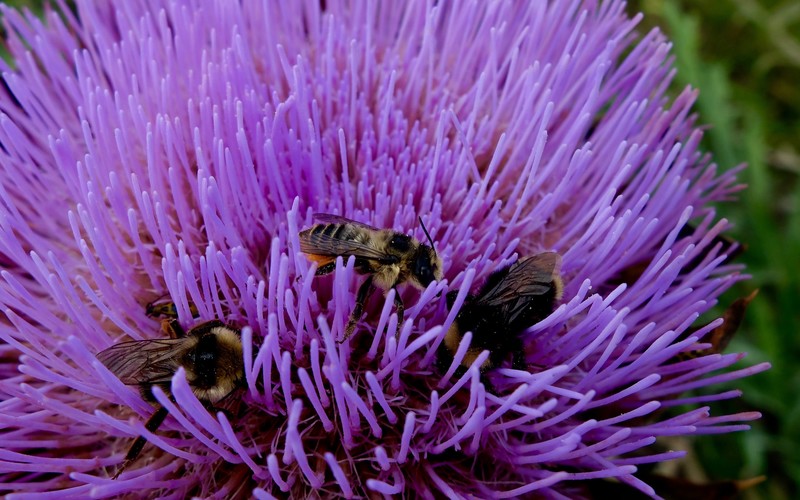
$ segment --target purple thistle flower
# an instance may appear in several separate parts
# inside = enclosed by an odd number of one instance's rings
[[[0,103],[0,259],[0,301],[6,318],[1,325],[0,489],[25,497],[50,492],[60,497],[131,495],[255,497],[400,494],[509,498],[536,494],[557,497],[580,495],[576,481],[613,477],[653,496],[652,488],[636,477],[637,466],[681,457],[653,446],[657,437],[738,431],[759,414],[715,415],[707,403],[740,395],[737,390],[685,396],[692,389],[725,383],[765,370],[766,364],[722,373],[744,354],[714,354],[677,362],[676,355],[692,349],[719,321],[691,333],[690,326],[742,275],[713,242],[730,224],[716,220],[710,202],[728,200],[738,188],[732,170],[721,174],[698,149],[701,133],[690,110],[697,93],[687,88],[672,102],[664,95],[672,75],[668,44],[657,30],[638,38],[621,2],[503,2],[439,3],[314,2],[172,2],[78,3],[76,11],[47,12],[43,20],[2,8],[15,67],[4,66]],[[125,386],[94,357],[115,342],[164,336],[143,306],[166,292],[184,325],[215,318],[241,326],[247,387],[238,414],[211,414],[197,401],[181,369],[171,382],[173,399],[153,390],[170,415],[156,434],[143,429],[152,409],[135,387]],[[493,390],[482,384],[476,364],[461,377],[435,368],[436,352],[466,295],[503,264],[546,249],[561,253],[565,295],[554,313],[522,334],[529,371],[500,367],[488,374]],[[402,286],[406,320],[397,334],[392,291],[369,302],[354,336],[339,346],[361,280],[350,262],[340,262],[333,276],[313,279],[313,267],[299,251],[298,233],[311,225],[313,212],[335,213],[424,238],[416,216],[421,215],[445,264],[445,279],[421,292]],[[144,433],[150,444],[117,481],[110,479],[133,438]],[[650,263],[634,283],[614,284],[619,272],[641,261]],[[462,290],[451,311],[441,293]]]

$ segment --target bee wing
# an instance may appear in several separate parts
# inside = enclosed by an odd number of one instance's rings
[[[561,259],[559,255],[553,252],[546,252],[521,259],[510,267],[506,276],[492,288],[484,293],[477,299],[478,303],[488,306],[497,306],[526,297],[545,294],[553,288],[553,282],[559,270]]]
[[[321,232],[304,231],[299,234],[301,252],[308,254],[334,257],[351,255],[371,260],[386,261],[394,261],[395,257],[390,254],[379,250],[370,244],[358,241],[359,234],[353,229],[341,233],[335,238]],[[381,231],[375,229],[371,231]]]
[[[380,231],[380,229],[364,223],[333,214],[321,213],[315,213],[313,216],[314,220],[324,224],[347,224],[356,225],[372,231]]]
[[[169,382],[179,367],[183,353],[191,347],[193,340],[192,336],[178,339],[159,339],[124,342],[113,345],[97,354],[98,359],[125,384],[129,385],[150,384]]]

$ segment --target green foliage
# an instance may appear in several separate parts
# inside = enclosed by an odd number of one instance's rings
[[[18,10],[25,12],[28,11],[41,17],[43,10],[44,0],[0,0],[3,3]],[[4,59],[7,62],[11,63],[11,57],[5,44],[4,41],[6,39],[5,26],[0,25],[0,41],[0,58]]]
[[[744,390],[743,399],[716,406],[731,411],[760,411],[763,415],[750,432],[697,439],[695,448],[705,472],[713,478],[745,478],[764,474],[768,481],[743,495],[749,498],[796,498],[800,481],[800,374],[795,367],[800,351],[800,316],[794,311],[800,292],[800,192],[798,188],[800,129],[800,93],[796,87],[800,77],[800,5],[794,1],[728,0],[718,2],[656,1],[634,2],[629,11],[645,11],[647,24],[661,26],[673,43],[677,69],[676,88],[690,85],[701,90],[697,106],[701,122],[710,125],[704,144],[722,169],[729,169],[744,161],[749,165],[739,178],[749,185],[736,202],[720,204],[717,212],[734,223],[733,237],[749,246],[742,259],[753,279],[736,287],[723,298],[727,303],[757,287],[762,290],[747,312],[745,322],[729,350],[749,352],[744,366],[767,360],[774,366],[770,371],[735,384]]]

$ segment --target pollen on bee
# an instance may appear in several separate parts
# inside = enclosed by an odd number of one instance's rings
[[[328,256],[324,255],[310,254],[306,254],[307,258],[312,261],[319,264],[319,266],[325,265],[335,261],[335,257]]]

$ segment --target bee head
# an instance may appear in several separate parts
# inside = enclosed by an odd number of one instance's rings
[[[430,247],[424,244],[420,244],[412,263],[412,272],[414,280],[419,284],[421,288],[425,288],[434,280],[441,280],[443,275],[442,270],[442,262],[434,250]]]
[[[441,280],[443,276],[442,266],[442,261],[436,252],[431,238],[420,216],[419,220],[423,230],[431,246],[420,244],[418,248],[412,264],[412,273],[415,280],[421,288],[425,288],[434,280]]]

